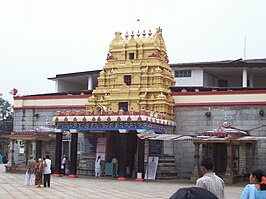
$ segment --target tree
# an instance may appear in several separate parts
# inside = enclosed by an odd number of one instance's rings
[[[1,120],[5,119],[9,117],[13,117],[13,105],[6,100],[2,98],[2,94],[0,94],[0,120]]]
[[[13,113],[14,115],[13,109],[13,105],[6,100],[2,98],[2,96],[0,93],[0,132],[3,133],[8,133],[12,132],[13,128]]]

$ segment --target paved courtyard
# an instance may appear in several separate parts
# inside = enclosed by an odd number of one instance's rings
[[[192,187],[194,184],[180,180],[162,181],[136,182],[135,180],[121,181],[111,178],[105,178],[82,177],[73,179],[66,177],[52,177],[51,182],[51,188],[40,188],[25,186],[23,185],[25,174],[17,174],[5,173],[3,165],[0,165],[0,198],[10,199],[11,198],[25,199],[34,198],[68,198],[66,199],[75,198],[102,199],[106,198],[127,199],[131,198],[138,199],[167,199],[178,189],[182,187]],[[238,184],[233,186],[226,186],[226,199],[235,199],[239,198],[245,184]]]

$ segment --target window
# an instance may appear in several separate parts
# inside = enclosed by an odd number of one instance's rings
[[[131,75],[125,75],[124,78],[124,83],[128,86],[132,85],[131,84]]]
[[[228,87],[228,81],[226,80],[218,80],[218,87]]]
[[[191,70],[177,70],[173,72],[175,73],[174,74],[176,78],[187,77],[191,77]]]
[[[128,102],[119,102],[119,109],[118,110],[124,109],[122,110],[126,112],[128,111]]]
[[[129,59],[134,59],[134,53],[129,53]]]

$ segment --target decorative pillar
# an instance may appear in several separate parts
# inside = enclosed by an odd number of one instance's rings
[[[72,178],[76,178],[78,177],[77,174],[77,152],[78,136],[78,132],[75,130],[71,130],[71,147],[70,156],[71,162],[70,173],[68,177]]]
[[[194,146],[195,144],[194,159],[194,166],[191,178],[191,181],[194,182],[199,178],[199,149],[200,143],[196,142],[193,142]]]
[[[138,147],[137,145],[138,149],[137,147],[138,153],[138,159],[137,176],[139,172],[140,174],[141,172],[141,177],[139,176],[138,175],[136,181],[143,181],[145,172],[144,169],[144,163],[145,147],[145,140],[143,139],[139,139],[138,137],[137,141]]]
[[[37,160],[36,159],[36,147],[37,143],[36,140],[32,140],[32,153],[33,159]]]
[[[63,175],[61,173],[61,163],[62,147],[62,137],[63,135],[60,129],[57,133],[56,131],[56,140],[55,157],[55,171],[53,175],[54,176],[58,177],[62,177]]]
[[[227,143],[226,142],[227,150],[227,162],[225,176],[225,180],[224,178],[225,183],[233,184],[231,183],[233,183],[233,179],[232,164],[232,146],[231,142]]]
[[[127,133],[122,133],[120,132],[120,142],[119,159],[119,176],[118,180],[124,180],[128,179],[126,177],[126,168],[127,164],[126,166],[127,152]]]

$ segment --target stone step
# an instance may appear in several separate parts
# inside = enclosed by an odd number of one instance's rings
[[[157,168],[157,171],[159,172],[163,171],[161,172],[168,171],[173,172],[177,172],[175,167],[166,167],[162,168]]]
[[[159,162],[158,165],[158,167],[175,167],[175,163],[170,162],[172,163],[164,162]]]
[[[177,174],[177,171],[175,170],[169,171],[171,170],[157,170],[157,174]]]
[[[156,179],[163,180],[172,180],[177,178],[177,176],[159,176],[157,177],[156,175]]]

